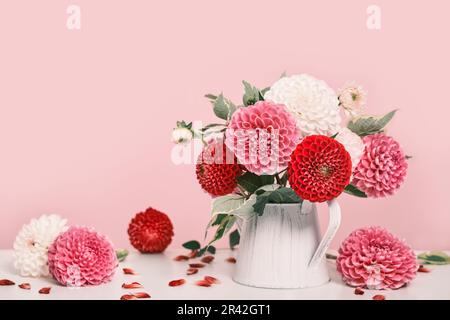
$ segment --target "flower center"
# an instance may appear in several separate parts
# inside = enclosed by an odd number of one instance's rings
[[[319,168],[319,170],[320,174],[325,177],[329,177],[332,174],[333,170],[333,169],[325,165],[324,165]]]
[[[351,96],[353,101],[356,101],[358,99],[358,95],[356,93],[352,93]]]

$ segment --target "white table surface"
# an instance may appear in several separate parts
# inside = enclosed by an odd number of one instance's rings
[[[168,251],[163,254],[145,255],[133,252],[120,264],[112,282],[102,285],[93,287],[73,288],[60,286],[52,278],[26,278],[19,276],[13,268],[12,259],[12,250],[0,250],[0,279],[9,279],[15,282],[16,286],[0,286],[0,300],[7,299],[37,299],[41,300],[56,299],[119,299],[124,294],[135,291],[144,291],[149,293],[153,299],[173,299],[177,300],[192,299],[247,299],[251,300],[278,299],[349,299],[364,300],[371,299],[374,294],[384,294],[387,299],[450,299],[450,265],[440,266],[428,266],[433,270],[429,273],[419,273],[415,280],[409,285],[398,290],[378,291],[365,290],[365,294],[361,296],[353,294],[354,289],[344,285],[335,269],[334,261],[328,261],[331,282],[321,287],[302,289],[263,289],[244,286],[233,282],[231,275],[234,265],[224,260],[235,253],[228,250],[218,250],[214,261],[201,270],[195,275],[187,276],[185,272],[187,268],[188,262],[177,262],[172,259],[185,251]],[[201,279],[206,275],[214,276],[223,283],[207,287],[200,287],[193,284],[197,280]],[[124,283],[129,283],[136,281],[141,283],[145,289],[128,290],[120,287]],[[169,287],[167,282],[181,278],[186,279],[186,284],[178,287]],[[126,275],[121,271],[125,266],[134,269],[140,275]],[[49,286],[53,287],[49,295],[38,294],[38,289]],[[20,289],[17,285],[24,282],[31,283],[31,290]],[[195,262],[191,259],[189,263]]]

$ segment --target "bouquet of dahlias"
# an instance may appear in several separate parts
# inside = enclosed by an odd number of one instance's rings
[[[196,174],[200,186],[213,197],[212,216],[208,228],[217,226],[215,235],[199,253],[203,254],[211,243],[223,237],[239,219],[246,219],[256,214],[261,216],[267,203],[300,203],[304,200],[315,202],[325,202],[337,197],[343,192],[359,197],[383,197],[393,194],[403,184],[407,170],[407,159],[399,143],[385,133],[385,127],[394,116],[395,110],[381,117],[364,115],[366,94],[360,86],[349,84],[337,93],[324,82],[306,74],[289,76],[284,75],[270,87],[259,89],[244,81],[244,92],[242,105],[236,105],[222,95],[205,95],[212,103],[214,114],[223,121],[196,128],[191,122],[179,121],[173,133],[173,140],[177,143],[186,143],[195,138],[202,139],[204,146],[196,165]]]

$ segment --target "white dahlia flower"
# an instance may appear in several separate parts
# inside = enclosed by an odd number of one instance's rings
[[[172,132],[172,141],[177,144],[186,144],[190,142],[193,138],[193,134],[191,130],[187,128],[177,127]]]
[[[364,143],[360,137],[356,134],[347,128],[341,128],[335,139],[342,144],[350,155],[352,163],[352,169],[354,169],[358,164],[364,152],[365,147]]]
[[[348,117],[353,118],[361,114],[366,104],[366,100],[367,94],[362,87],[353,83],[348,83],[343,88],[338,91],[338,97],[340,104],[343,108],[345,113]]]
[[[330,136],[336,133],[340,127],[341,119],[339,112],[339,101],[334,91],[323,81],[306,74],[287,76],[280,79],[272,85],[270,89],[265,93],[264,98],[272,101],[276,103],[284,104],[297,120],[297,125],[304,136],[318,134]]]
[[[63,219],[57,215],[44,215],[36,219],[32,219],[29,224],[24,225],[16,237],[13,248],[14,248],[14,266],[19,272],[20,276],[29,276],[36,277],[49,275],[48,263],[48,259],[47,255],[49,247],[60,233],[67,230],[67,220]]]

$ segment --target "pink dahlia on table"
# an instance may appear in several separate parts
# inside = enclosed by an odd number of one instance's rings
[[[48,261],[50,274],[62,285],[73,286],[99,285],[110,281],[118,264],[115,251],[111,243],[106,237],[87,227],[70,227],[67,231],[59,235],[50,247],[48,254]]]
[[[362,138],[365,145],[365,150],[354,172],[354,177],[352,183],[361,190],[365,192],[370,197],[383,197],[394,194],[396,190],[400,188],[406,177],[408,165],[405,155],[399,143],[392,138],[382,133],[371,135]]]
[[[337,259],[337,269],[342,275],[344,282],[351,286],[358,287],[365,287],[369,289],[398,289],[414,279],[418,266],[414,252],[404,241],[400,240],[385,229],[380,227],[370,227],[358,229],[352,232],[344,241],[341,245],[339,251],[339,255]]]
[[[258,175],[267,174],[273,174],[286,168],[290,159],[290,155],[295,148],[299,140],[300,135],[296,125],[296,121],[283,105],[267,101],[260,101],[255,104],[247,107],[239,108],[233,115],[226,131],[226,144],[235,154],[240,163],[244,165],[247,170]]]

